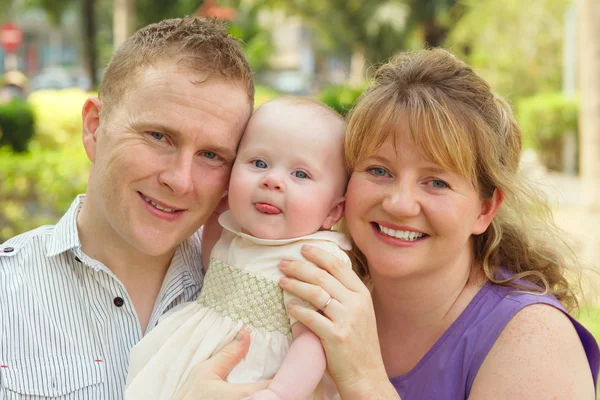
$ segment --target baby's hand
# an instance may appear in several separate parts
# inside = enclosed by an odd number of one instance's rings
[[[243,398],[242,400],[281,400],[281,398],[273,391],[268,388],[267,389],[261,390],[255,393],[248,397]]]

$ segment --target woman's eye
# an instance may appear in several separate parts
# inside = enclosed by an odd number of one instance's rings
[[[262,160],[254,160],[253,163],[255,167],[263,169],[267,168],[267,163]]]
[[[151,136],[155,139],[159,141],[163,141],[161,140],[165,139],[165,135],[161,133],[157,132],[151,132]]]
[[[375,176],[382,177],[384,177],[388,175],[387,171],[385,169],[378,167],[373,167],[368,169],[368,172]]]
[[[441,189],[449,187],[449,185],[443,181],[441,180],[433,180],[430,182],[432,186],[433,187],[437,189]]]
[[[306,172],[302,171],[297,171],[293,172],[293,175],[298,178],[303,179],[304,179],[308,178],[308,174]]]
[[[202,153],[205,158],[210,159],[212,160],[217,158],[218,157],[216,153],[212,152],[204,152]]]

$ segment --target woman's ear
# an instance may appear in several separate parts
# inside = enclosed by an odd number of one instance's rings
[[[335,202],[330,211],[321,228],[328,230],[332,228],[341,218],[343,216],[345,204],[345,197],[342,197]]]
[[[102,107],[101,101],[96,97],[89,97],[84,104],[82,110],[82,139],[84,148],[89,159],[92,163],[95,161],[95,157],[97,140],[96,136],[100,122],[100,111]]]
[[[504,196],[502,192],[496,188],[493,193],[490,199],[482,201],[481,206],[481,212],[478,217],[473,228],[472,234],[477,235],[484,233],[487,229],[496,215],[504,199]]]

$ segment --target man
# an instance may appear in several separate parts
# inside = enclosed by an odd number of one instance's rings
[[[160,316],[176,305],[196,299],[202,283],[199,230],[224,196],[237,146],[252,110],[254,89],[251,71],[239,44],[217,22],[195,18],[165,20],[137,32],[116,51],[105,73],[97,98],[89,98],[82,108],[83,144],[91,163],[86,195],[78,197],[56,226],[42,227],[15,237],[0,246],[0,399],[23,399],[32,396],[66,399],[119,399],[123,397],[130,349],[155,326]],[[194,379],[202,381],[199,385],[190,384],[189,393],[210,398],[212,389],[224,395],[232,391],[232,399],[257,389],[261,385],[233,386],[219,381],[239,359],[249,339],[243,335],[215,359],[199,367]]]

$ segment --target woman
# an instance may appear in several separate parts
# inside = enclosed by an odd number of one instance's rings
[[[303,255],[323,269],[300,262],[282,262],[282,288],[312,303],[320,312],[290,303],[289,312],[320,336],[327,353],[328,368],[343,399],[389,398],[416,399],[593,399],[600,361],[600,351],[592,336],[566,312],[577,306],[574,290],[563,274],[575,264],[575,257],[549,222],[547,209],[518,175],[522,134],[507,104],[492,93],[488,85],[466,65],[442,49],[399,55],[377,71],[374,80],[349,116],[346,156],[351,175],[346,202],[346,229],[354,241],[353,262],[370,291],[356,276],[344,270],[336,259],[308,246]]]

